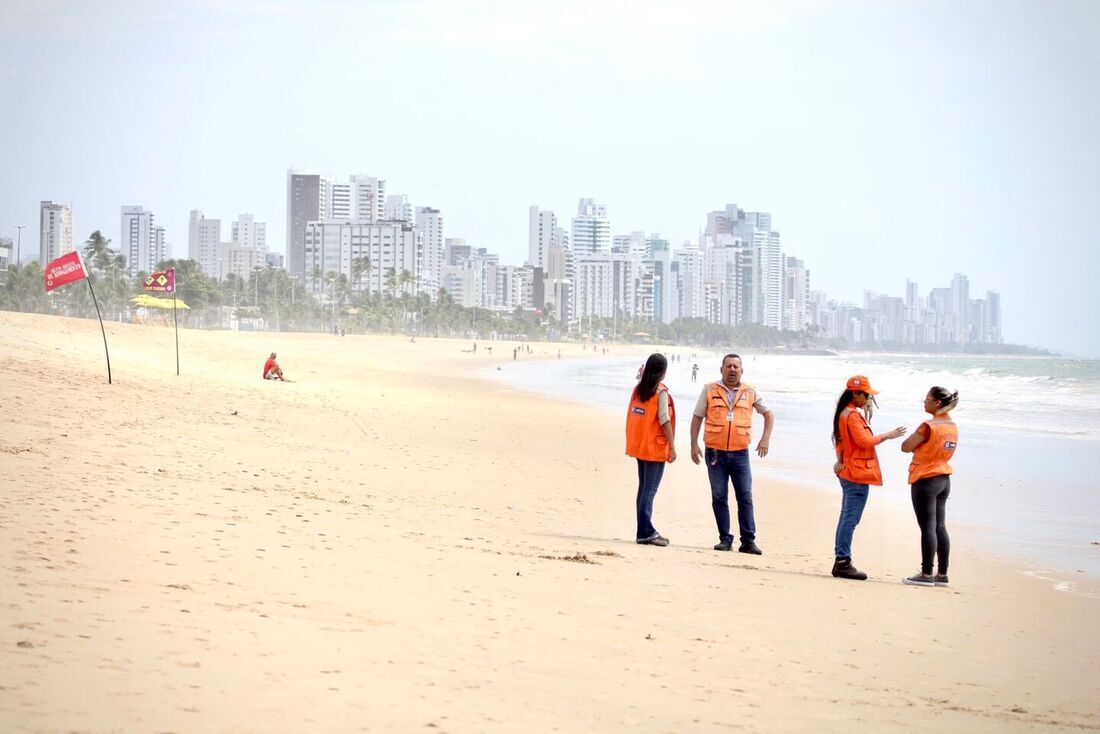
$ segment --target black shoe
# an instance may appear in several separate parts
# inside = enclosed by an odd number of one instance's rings
[[[732,541],[726,540],[722,540],[712,548],[717,551],[732,551]]]
[[[949,577],[945,574],[936,574],[934,577],[934,585],[937,587],[949,587]]]
[[[752,541],[745,542],[742,542],[737,552],[758,555],[762,555],[762,552],[756,544]]]
[[[832,576],[840,578],[855,580],[867,580],[867,574],[856,569],[849,558],[837,558],[832,569]]]
[[[669,540],[658,534],[647,539],[640,539],[636,541],[639,544],[647,544],[661,547],[665,547],[669,545]]]

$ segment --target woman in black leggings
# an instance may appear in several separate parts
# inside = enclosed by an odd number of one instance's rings
[[[945,504],[950,492],[951,459],[957,446],[959,430],[948,414],[958,404],[958,393],[937,386],[931,388],[924,401],[924,410],[932,416],[920,425],[902,444],[901,451],[914,454],[909,469],[912,502],[921,532],[921,572],[903,579],[904,584],[930,587],[937,586],[948,586],[949,537],[945,527]],[[937,561],[937,572],[933,575],[933,559]]]

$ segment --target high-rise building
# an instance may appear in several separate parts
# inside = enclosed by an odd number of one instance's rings
[[[325,275],[329,273],[343,274],[348,277],[353,289],[371,292],[385,291],[398,295],[404,292],[415,294],[418,280],[416,231],[412,223],[395,221],[384,221],[372,224],[363,222],[329,220],[308,222],[306,231],[304,268],[306,275],[305,284],[315,292],[323,292]]]
[[[206,219],[201,210],[191,210],[189,221],[188,246],[188,258],[197,262],[203,273],[212,278],[218,279],[222,278],[221,249],[221,219]]]
[[[257,222],[252,214],[242,213],[231,225],[231,242],[236,246],[252,249],[262,254],[267,254],[266,231],[266,224],[262,222]]]
[[[605,255],[610,253],[611,246],[610,223],[607,216],[606,207],[597,204],[594,199],[581,198],[578,204],[578,214],[572,219],[571,248],[576,256],[591,255]]]
[[[414,221],[413,208],[407,196],[403,194],[386,195],[384,209],[384,218],[388,221],[402,221],[411,223]]]
[[[354,216],[356,222],[377,223],[385,218],[385,180],[360,174],[352,176],[350,180],[354,188]]]
[[[794,257],[787,257],[785,262],[783,296],[784,302],[783,329],[793,331],[801,331],[809,326],[809,308],[810,274],[803,261]]]
[[[153,272],[158,264],[168,258],[164,227],[156,227],[153,212],[144,210],[143,206],[122,206],[121,211],[121,219],[119,251],[126,259],[126,268],[132,278],[136,278],[140,272],[148,273]]]
[[[305,238],[306,228],[309,222],[319,220],[328,215],[330,209],[327,203],[328,187],[326,179],[319,175],[290,170],[287,175],[287,207],[286,252],[288,271],[291,276],[303,277],[305,273]]]
[[[444,261],[443,219],[440,210],[428,207],[416,207],[415,224],[420,243],[420,261],[418,291],[428,293],[434,300],[441,285],[440,277]]]
[[[531,205],[529,209],[529,248],[527,264],[545,269],[548,255],[548,251],[551,246],[564,244],[559,239],[560,230],[557,224],[556,214],[552,211],[539,209],[537,205]]]
[[[39,261],[43,267],[52,260],[73,250],[73,214],[71,205],[50,201],[41,201],[40,208],[40,240]]]
[[[674,261],[679,264],[678,270],[680,281],[680,317],[685,318],[697,318],[706,316],[704,296],[705,292],[704,284],[705,280],[705,257],[702,250],[686,242],[683,248],[674,252]]]

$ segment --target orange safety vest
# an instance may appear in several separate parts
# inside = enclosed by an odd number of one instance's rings
[[[921,479],[941,475],[950,475],[953,471],[949,463],[956,449],[958,438],[957,424],[945,415],[939,415],[924,423],[929,429],[929,437],[915,449],[909,469],[908,482],[912,484]]]
[[[632,393],[626,417],[626,454],[644,461],[667,462],[671,456],[671,449],[658,421],[658,400],[660,391],[668,392],[669,422],[674,433],[676,422],[674,401],[665,384],[661,383],[651,398],[647,401],[643,402],[638,399],[637,391]]]
[[[755,388],[751,385],[743,383],[736,389],[731,407],[727,390],[719,381],[708,385],[706,398],[707,402],[704,430],[704,441],[706,447],[724,451],[747,450],[751,441],[752,417],[753,406],[756,401]]]
[[[852,438],[852,430],[865,431],[870,436],[874,435],[862,412],[849,406],[840,413],[839,428],[840,442],[838,446],[838,458],[843,466],[838,476],[856,484],[864,484],[878,486],[882,485],[881,468],[878,461],[875,446],[863,448],[855,444]],[[858,419],[855,426],[851,425],[849,417],[854,414]]]

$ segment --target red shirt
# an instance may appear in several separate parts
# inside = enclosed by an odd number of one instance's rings
[[[277,366],[277,362],[275,358],[268,358],[265,362],[263,369],[263,376],[266,380],[266,378],[272,368]]]

